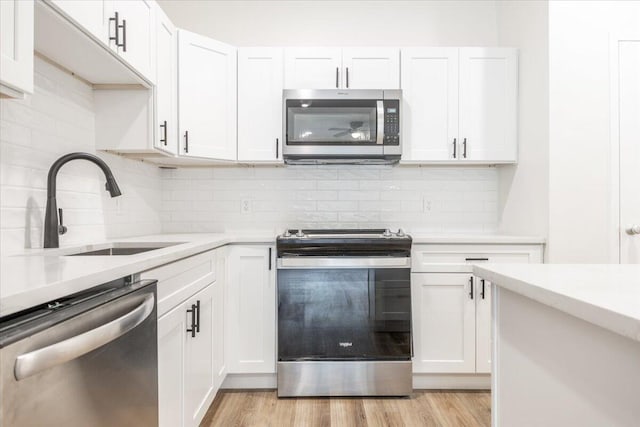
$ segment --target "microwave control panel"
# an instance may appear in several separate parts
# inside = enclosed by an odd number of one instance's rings
[[[384,100],[384,140],[383,145],[399,145],[399,132],[400,128],[399,111],[399,100],[395,99],[396,100]]]

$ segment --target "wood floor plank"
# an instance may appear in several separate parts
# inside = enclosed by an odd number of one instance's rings
[[[279,399],[275,390],[259,390],[233,391],[223,390],[218,394],[201,423],[203,427],[223,426],[250,427],[256,426],[279,427],[408,427],[416,426],[459,427],[490,426],[491,408],[490,392],[480,391],[417,391],[409,398],[289,398]]]

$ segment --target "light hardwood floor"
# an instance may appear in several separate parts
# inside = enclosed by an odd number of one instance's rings
[[[235,426],[304,427],[308,426],[327,427],[389,427],[438,426],[457,427],[490,426],[490,391],[417,391],[409,398],[294,398],[278,399],[275,390],[257,390],[239,391],[223,390],[218,394],[201,423],[201,427],[218,426],[230,427]]]

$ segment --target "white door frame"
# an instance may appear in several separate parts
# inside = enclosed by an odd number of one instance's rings
[[[610,262],[618,264],[621,263],[620,252],[620,165],[619,115],[620,117],[619,104],[619,58],[618,43],[621,41],[640,41],[640,33],[630,34],[623,33],[617,34],[610,34],[609,49],[610,73],[610,177],[611,191],[609,228],[611,237],[609,242],[610,252]]]

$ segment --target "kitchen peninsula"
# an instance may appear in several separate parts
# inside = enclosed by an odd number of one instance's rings
[[[494,374],[492,380],[492,414],[494,426],[565,426],[569,425],[592,426],[633,426],[640,420],[640,265],[494,265],[474,266],[474,274],[494,284],[493,331],[493,358]]]

